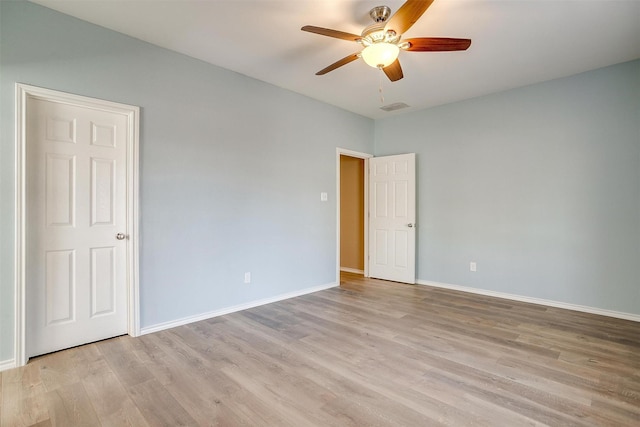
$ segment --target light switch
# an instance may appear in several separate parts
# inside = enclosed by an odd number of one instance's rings
[[[328,194],[325,192],[321,192],[321,201],[326,202],[328,199]]]

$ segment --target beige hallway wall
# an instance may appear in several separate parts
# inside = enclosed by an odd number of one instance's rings
[[[340,162],[340,267],[364,271],[364,159],[357,158],[340,155]]]

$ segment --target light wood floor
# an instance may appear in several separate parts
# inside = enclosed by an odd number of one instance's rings
[[[640,323],[432,288],[371,280],[345,273],[341,287],[137,338],[121,337],[36,358],[25,367],[1,373],[1,426],[134,426],[239,425],[262,426],[386,426],[475,425],[498,426],[542,425],[563,426],[640,426]]]

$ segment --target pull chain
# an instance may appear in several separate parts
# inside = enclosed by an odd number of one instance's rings
[[[382,67],[378,67],[380,71],[379,76],[379,86],[380,102],[382,106],[384,104],[383,85],[383,75],[384,73]]]

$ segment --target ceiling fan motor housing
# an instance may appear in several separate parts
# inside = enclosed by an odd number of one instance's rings
[[[387,6],[377,6],[370,10],[369,14],[374,21],[374,23],[366,27],[361,34],[363,38],[359,41],[364,47],[378,43],[387,43],[396,44],[400,41],[400,36],[396,34],[393,30],[385,32],[385,23],[391,15],[391,9]]]
[[[383,21],[379,23],[375,23],[370,25],[363,30],[362,35],[361,43],[365,46],[377,43],[383,43],[381,42],[396,44],[400,40],[400,36],[393,31],[385,31],[385,25]]]

